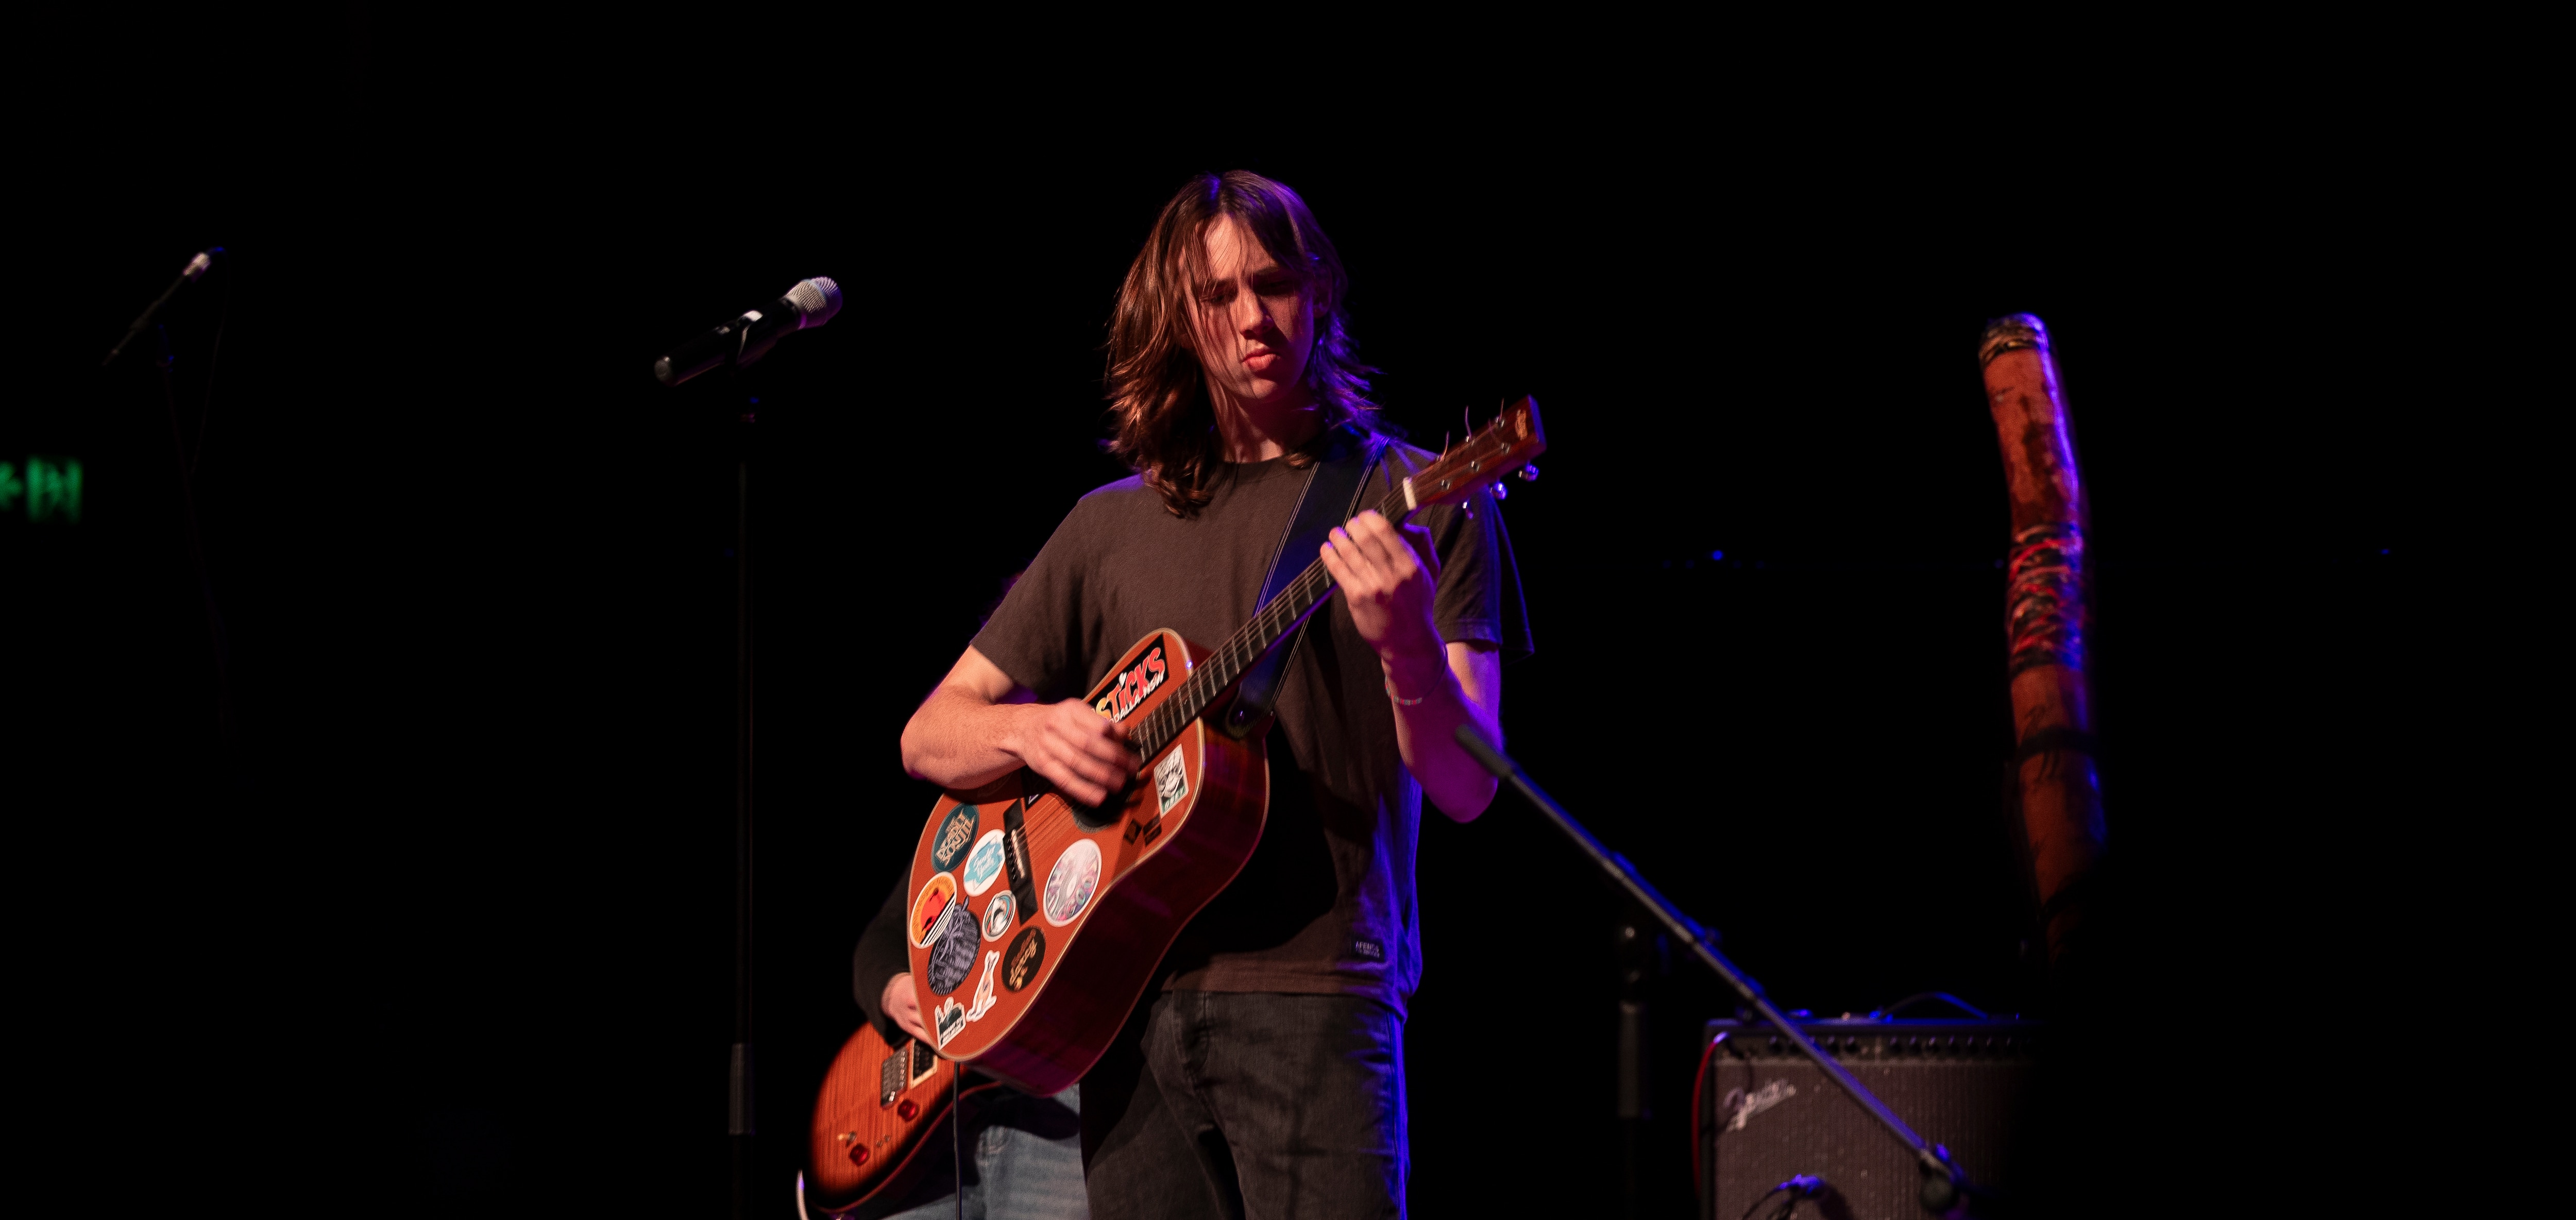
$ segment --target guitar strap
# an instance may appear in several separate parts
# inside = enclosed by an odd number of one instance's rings
[[[1331,532],[1357,513],[1374,447],[1351,428],[1336,429],[1321,459],[1312,468],[1272,559],[1265,582],[1255,603],[1256,609],[1269,603],[1310,566]],[[1237,740],[1247,736],[1273,709],[1287,664],[1315,616],[1311,616],[1244,673],[1238,685],[1238,695],[1218,727]]]

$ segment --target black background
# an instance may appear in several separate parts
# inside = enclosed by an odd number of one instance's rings
[[[2430,371],[2405,359],[2406,300],[2459,269],[2405,183],[2449,164],[2429,128],[2359,85],[2328,107],[2105,109],[2046,118],[1979,104],[1762,90],[1593,57],[1519,87],[1377,92],[1356,77],[1139,91],[1075,71],[1042,87],[997,68],[891,84],[896,47],[779,77],[353,9],[343,18],[108,42],[132,79],[41,136],[9,302],[20,355],[0,450],[81,457],[87,514],[78,526],[7,524],[20,1004],[43,1031],[22,1096],[59,1119],[64,1174],[109,1165],[131,1197],[481,1215],[604,1203],[647,1214],[716,1215],[725,1185],[724,1072],[730,1017],[731,539],[736,419],[752,395],[759,641],[761,1214],[781,1215],[819,1068],[855,1021],[846,956],[929,808],[894,753],[899,726],[1078,493],[1123,473],[1099,455],[1101,338],[1115,284],[1165,197],[1192,171],[1251,167],[1303,192],[1353,271],[1352,324],[1390,419],[1430,446],[1515,394],[1538,396],[1553,450],[1507,505],[1539,648],[1503,685],[1514,752],[1790,1006],[1839,1014],[1933,988],[2031,1016],[2066,1008],[2029,955],[2028,889],[2004,813],[2003,476],[1973,354],[1985,318],[2035,311],[2055,332],[2095,519],[2097,683],[2117,887],[2090,1012],[2107,1052],[2061,1147],[2105,1209],[2154,1197],[2160,1174],[2246,1186],[2288,1112],[2328,1136],[2358,1122],[2350,1082],[2265,1071],[2270,1106],[2212,1105],[2250,1072],[2210,1027],[2376,986],[2369,953],[2421,945],[2400,881],[2458,849],[2435,837],[2395,849],[2361,830],[2402,814],[2422,764],[2406,719],[2431,664]],[[1420,880],[1428,970],[1411,1025],[1415,1207],[1424,1215],[1607,1212],[1613,1197],[1611,899],[1533,813],[1505,798],[1472,826],[1426,819]],[[646,372],[659,350],[817,273],[840,279],[848,308],[750,374],[664,390]],[[1656,1004],[1657,1214],[1687,1214],[1683,1116],[1695,1027],[1733,1002],[1679,961]],[[227,743],[178,503],[173,417],[189,451],[238,716]],[[145,348],[103,373],[96,360],[192,252],[214,243],[231,253],[171,307],[171,404]]]

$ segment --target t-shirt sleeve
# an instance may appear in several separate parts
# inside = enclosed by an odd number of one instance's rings
[[[1500,508],[1488,490],[1480,490],[1465,504],[1437,508],[1425,523],[1432,533],[1442,564],[1434,610],[1435,626],[1445,642],[1481,641],[1495,645],[1507,663],[1530,655],[1534,648],[1515,559]]]
[[[1081,693],[1073,688],[1087,680],[1082,671],[1086,656],[1081,598],[1092,548],[1084,505],[1078,505],[1059,526],[1026,571],[1019,576],[972,642],[973,647],[1020,685],[1034,691],[1042,701],[1052,702]]]

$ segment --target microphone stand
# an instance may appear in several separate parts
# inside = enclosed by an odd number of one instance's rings
[[[229,672],[229,651],[225,627],[205,551],[193,485],[193,464],[183,437],[176,408],[173,369],[175,361],[166,327],[155,326],[155,319],[184,286],[200,279],[212,267],[215,256],[225,254],[223,247],[211,247],[195,255],[172,282],[141,313],[101,361],[100,369],[110,368],[136,338],[150,328],[156,335],[157,349],[154,356],[173,439],[184,538],[207,625],[215,679],[217,741],[228,754],[235,744],[238,725]]]
[[[1915,1155],[1923,1180],[1918,1200],[1929,1214],[1947,1216],[1984,1192],[1973,1185],[1945,1148],[1926,1141],[1774,1006],[1758,984],[1715,949],[1715,934],[1689,917],[1653,888],[1627,859],[1605,848],[1581,823],[1528,778],[1517,763],[1494,746],[1471,724],[1460,724],[1453,737],[1480,764],[1544,813],[1638,906],[1662,921],[1664,927],[1862,1108]]]
[[[754,709],[753,591],[750,547],[749,482],[757,438],[755,430],[760,397],[744,395],[736,428],[734,567],[735,587],[735,709],[734,1030],[728,1078],[728,1133],[732,1151],[732,1216],[744,1220],[752,1214],[752,1182],[757,1172],[755,1067],[753,1055]],[[736,371],[736,390],[746,389],[746,369]]]
[[[761,399],[752,389],[749,372],[736,365],[726,397],[734,399],[733,532],[728,554],[733,562],[734,622],[733,948],[732,1031],[727,1074],[727,1131],[730,1163],[729,1216],[743,1220],[753,1214],[752,1194],[756,1173],[756,1079],[753,1032],[754,964],[754,699],[753,576],[750,543],[750,479],[757,445],[756,422]]]
[[[682,346],[655,363],[653,376],[664,385],[675,387],[719,366],[733,370],[732,390],[741,396],[736,429],[734,565],[735,607],[734,1029],[728,1073],[728,1131],[731,1154],[731,1215],[739,1220],[751,1216],[757,1128],[754,1044],[754,755],[755,705],[753,624],[754,594],[750,547],[750,476],[757,445],[757,412],[760,405],[749,370],[783,335],[827,322],[839,309],[839,289],[828,279],[819,277],[801,283],[780,302],[791,310],[765,318],[757,312]],[[819,312],[799,293],[809,293],[824,306]]]

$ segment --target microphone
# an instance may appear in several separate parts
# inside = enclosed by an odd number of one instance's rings
[[[761,358],[786,334],[821,326],[838,313],[844,297],[832,278],[817,277],[801,281],[772,303],[747,311],[736,319],[680,345],[654,363],[654,376],[665,385],[677,385],[721,365],[747,366]]]
[[[165,291],[143,311],[101,362],[102,369],[112,364],[133,339],[149,326],[157,314],[183,286],[200,278],[212,265],[214,257],[227,253],[222,247],[211,247],[194,256]]]

